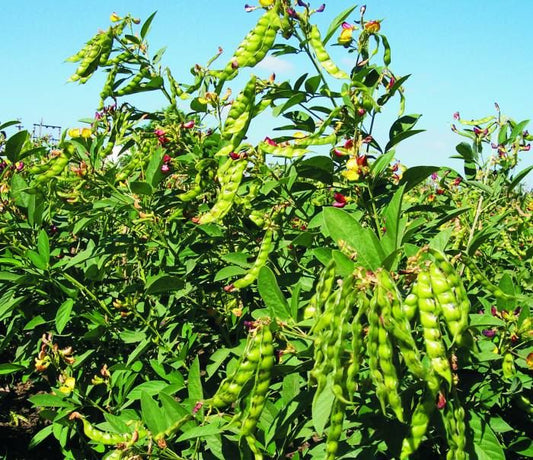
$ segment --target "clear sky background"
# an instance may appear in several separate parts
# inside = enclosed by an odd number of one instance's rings
[[[366,19],[383,19],[382,32],[388,37],[393,53],[392,69],[397,75],[413,74],[406,83],[407,113],[423,114],[418,126],[427,131],[404,142],[398,149],[399,158],[406,164],[460,165],[449,160],[457,143],[464,140],[449,131],[453,113],[459,110],[463,118],[469,119],[494,114],[494,102],[498,102],[504,113],[519,121],[533,118],[532,52],[533,34],[533,0],[475,0],[421,1],[367,0]],[[245,13],[242,0],[168,0],[151,2],[144,0],[93,0],[89,2],[24,0],[19,2],[3,1],[0,16],[0,36],[2,47],[0,74],[0,121],[20,119],[24,128],[31,131],[35,122],[58,125],[64,129],[80,125],[77,120],[94,115],[103,78],[97,78],[84,85],[65,83],[76,66],[63,60],[76,52],[97,30],[109,27],[109,14],[115,10],[120,16],[129,12],[144,20],[154,11],[158,11],[148,38],[153,52],[164,46],[168,47],[162,62],[170,67],[178,81],[191,82],[189,70],[195,63],[204,64],[221,46],[226,50],[221,66],[225,63],[241,40],[256,22],[261,12]],[[264,77],[274,70],[278,80],[295,80],[304,70],[289,62],[269,60],[264,65]],[[326,0],[326,10],[316,18],[323,31],[338,13],[353,3],[345,0]],[[142,95],[142,108],[155,109],[162,107],[165,101],[157,96]],[[377,133],[386,136],[390,119],[378,122]],[[522,167],[532,164],[533,151],[523,154]],[[339,64],[348,70],[350,66],[339,57]],[[312,7],[318,7],[322,0],[312,0]],[[342,48],[337,48],[331,55],[338,56]]]

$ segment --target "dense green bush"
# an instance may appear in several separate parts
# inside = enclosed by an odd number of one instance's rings
[[[49,436],[57,439],[65,458],[398,458],[501,459],[533,456],[530,437],[533,356],[531,317],[532,196],[519,185],[531,168],[517,172],[520,151],[529,150],[527,122],[516,122],[500,113],[473,122],[456,117],[455,131],[466,139],[456,149],[465,171],[423,165],[407,168],[396,161],[394,146],[415,134],[419,114],[403,114],[405,77],[393,74],[390,48],[379,21],[366,20],[364,7],[344,10],[323,33],[313,23],[315,11],[301,2],[262,1],[256,26],[226,63],[219,66],[220,56],[192,69],[193,82],[177,82],[161,64],[162,52],[149,56],[146,36],[154,15],[141,25],[135,18],[112,16],[112,26],[94,36],[71,60],[79,64],[71,80],[84,83],[96,72],[108,72],[97,115],[83,128],[66,130],[57,149],[32,143],[24,130],[2,141],[0,225],[0,370],[4,384],[30,380],[42,382],[48,390],[29,399],[49,423],[32,439],[32,448]],[[262,80],[250,72],[269,53],[306,55],[314,70],[293,81]],[[170,104],[161,112],[143,113],[122,98],[142,91],[161,91]],[[373,123],[386,104],[399,104],[400,113],[385,139],[374,138]],[[267,113],[277,117],[279,134],[252,145],[247,137]],[[353,69],[342,70],[330,59],[326,45],[335,40],[355,57]],[[237,74],[246,78],[241,91],[232,85]]]

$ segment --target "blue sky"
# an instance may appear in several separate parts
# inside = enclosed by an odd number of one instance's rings
[[[449,131],[453,113],[459,110],[464,118],[479,118],[494,113],[494,102],[498,102],[503,113],[519,120],[532,118],[533,108],[531,81],[533,66],[531,56],[533,4],[532,0],[478,0],[435,2],[416,0],[400,2],[389,0],[368,0],[366,19],[383,19],[382,32],[388,36],[393,52],[392,70],[399,75],[412,74],[406,85],[407,113],[422,113],[419,127],[428,131],[404,142],[398,150],[399,158],[408,165],[421,164],[460,165],[449,160],[456,144],[462,140]],[[203,64],[222,46],[228,57],[258,18],[259,12],[245,13],[242,0],[170,0],[149,2],[138,0],[94,0],[90,2],[48,2],[25,0],[21,2],[3,2],[0,18],[0,36],[3,44],[0,77],[0,121],[19,118],[27,130],[40,121],[66,128],[80,125],[76,120],[93,116],[102,82],[100,77],[83,86],[66,82],[76,66],[63,61],[77,51],[99,28],[108,28],[110,13],[114,11],[121,15],[130,13],[144,20],[154,11],[158,11],[149,36],[152,51],[168,46],[162,62],[170,67],[178,80],[189,81],[189,69],[197,62]],[[338,13],[353,3],[345,0],[326,0],[326,10],[315,18],[324,31]],[[269,62],[263,70],[265,76],[275,69],[278,80],[298,78],[303,69],[285,62]],[[165,104],[162,98],[143,99],[143,107],[155,109]],[[378,133],[387,133],[390,122],[386,116],[377,127]],[[532,151],[524,154],[522,166],[533,164]],[[312,5],[317,8],[322,1],[312,0]]]

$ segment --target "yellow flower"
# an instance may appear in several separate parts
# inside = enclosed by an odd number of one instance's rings
[[[86,138],[92,137],[91,136],[92,132],[90,128],[85,128],[81,129],[81,137]]]
[[[354,169],[348,169],[342,173],[347,180],[351,181],[355,181],[359,180],[360,176],[359,171]]]
[[[113,12],[110,16],[111,23],[112,22],[117,22],[121,20],[121,19],[116,12]]]
[[[274,0],[259,0],[260,5],[263,7],[268,7],[274,4]]]
[[[340,37],[339,35],[338,39],[338,43],[342,45],[346,45],[352,41],[353,30],[355,29],[351,28],[346,28],[341,31]]]
[[[67,377],[64,381],[63,385],[58,390],[67,395],[68,395],[74,390],[75,386],[75,378],[73,377]]]
[[[76,138],[81,136],[81,130],[78,128],[71,128],[73,129],[69,129],[67,133],[71,138]]]

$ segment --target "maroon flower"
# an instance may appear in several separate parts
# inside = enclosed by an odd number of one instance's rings
[[[346,205],[347,201],[345,196],[340,193],[336,192],[335,194],[334,192],[334,200],[335,200],[332,205],[333,207],[342,208]]]
[[[195,125],[195,121],[193,120],[191,120],[182,124],[183,128],[188,129],[192,129]]]
[[[496,330],[492,329],[486,329],[482,331],[482,333],[485,337],[492,338],[496,335]]]
[[[441,410],[445,407],[447,402],[445,397],[443,393],[439,392],[436,405],[437,407],[437,409]]]
[[[460,114],[458,111],[453,114],[453,118],[456,120],[459,120],[460,116]]]
[[[278,145],[277,142],[276,142],[269,137],[267,137],[269,136],[265,137],[264,142],[272,146],[276,146]]]

